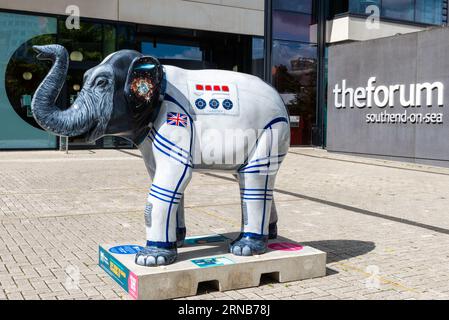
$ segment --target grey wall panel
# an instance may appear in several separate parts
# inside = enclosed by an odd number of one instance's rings
[[[449,116],[446,111],[449,103],[449,28],[439,28],[431,30],[369,41],[337,45],[329,48],[329,72],[327,134],[327,150],[332,151],[376,155],[420,162],[433,163],[441,165],[446,163],[438,160],[446,160],[449,167]],[[433,106],[410,107],[406,108],[400,105],[398,91],[394,96],[394,106],[381,108],[375,105],[371,108],[353,108],[339,109],[335,107],[333,90],[336,83],[340,85],[345,78],[349,88],[366,87],[369,77],[377,77],[374,86],[403,84],[408,91],[410,84],[440,81],[444,86],[444,106],[437,106],[437,91],[433,90]],[[366,123],[366,113],[382,113],[385,109],[387,113],[402,113],[407,111],[408,115],[412,114],[443,113],[443,124],[383,123]]]
[[[264,24],[264,0],[153,0],[33,0],[0,0],[0,9],[6,9],[65,15],[67,6],[72,5],[78,5],[81,17],[98,18],[116,21],[121,21],[154,25],[233,33],[263,36]]]
[[[441,159],[449,160],[449,112],[447,112],[449,104],[449,29],[445,28],[424,32],[418,33],[418,46],[417,55],[418,59],[417,82],[422,82],[431,80],[444,82],[445,88],[444,101],[445,103],[443,107],[433,107],[427,109],[434,109],[438,108],[444,115],[444,124],[431,126],[423,125],[416,126],[416,157],[420,158]]]

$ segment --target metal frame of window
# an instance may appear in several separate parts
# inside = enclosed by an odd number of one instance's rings
[[[448,23],[448,0],[443,0],[442,17],[442,23],[445,27]]]
[[[272,27],[272,0],[265,0],[264,9],[264,16],[265,20],[264,27],[264,70],[264,79],[267,83],[272,84],[271,68],[272,62],[272,46],[273,42]]]
[[[317,13],[317,42],[318,46],[317,59],[317,67],[316,110],[316,124],[315,128],[312,128],[312,143],[313,145],[325,147],[326,137],[325,139],[326,131],[325,114],[326,94],[327,96],[326,87],[326,69],[325,61],[326,39],[326,28],[327,20],[328,2],[327,4],[322,1],[318,0]]]

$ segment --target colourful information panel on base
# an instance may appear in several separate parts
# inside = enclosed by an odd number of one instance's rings
[[[202,268],[221,266],[232,264],[235,262],[228,258],[224,257],[209,257],[211,258],[195,259],[190,261],[199,267]]]
[[[124,289],[135,299],[137,299],[138,293],[138,279],[136,275],[128,270],[125,266],[116,259],[107,251],[100,246],[99,249],[99,266],[107,273]]]

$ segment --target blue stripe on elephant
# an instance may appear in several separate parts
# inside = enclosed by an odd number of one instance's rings
[[[192,118],[185,108],[175,99],[170,95],[166,94],[164,98],[164,100],[171,102],[175,104],[182,109],[189,118],[192,125],[190,127],[191,132],[190,137],[190,143],[189,148],[190,152],[191,152],[193,141],[193,133],[194,135],[193,127],[194,127]],[[168,243],[169,239],[169,230],[170,216],[172,205],[173,203],[174,205],[174,200],[172,199],[168,209],[167,221],[166,226],[166,240]],[[177,184],[173,192],[177,192],[182,182],[186,175],[189,166],[185,164],[185,167],[182,174],[180,179]]]

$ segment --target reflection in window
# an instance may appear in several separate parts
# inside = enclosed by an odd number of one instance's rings
[[[312,12],[313,2],[315,1],[309,0],[294,1],[290,0],[273,0],[273,10],[278,10],[293,11],[298,12],[307,13],[311,14]]]
[[[329,6],[329,18],[330,18],[336,15],[349,12],[349,5],[351,1],[355,1],[353,0],[348,0],[346,1],[330,1]]]
[[[370,5],[375,5],[380,8],[381,6],[381,0],[350,0],[349,3],[349,11],[353,13],[367,14],[366,13],[367,7],[372,6]]]
[[[308,14],[297,13],[281,11],[273,11],[273,39],[310,42],[310,26],[312,23],[312,16]]]
[[[8,99],[13,109],[24,121],[38,129],[42,129],[36,122],[31,112],[31,100],[35,91],[50,69],[51,64],[36,59],[36,54],[32,48],[33,45],[42,45],[55,43],[56,35],[42,35],[29,40],[21,45],[14,53],[8,63],[5,75],[5,87]]]
[[[418,22],[432,24],[442,24],[442,19],[443,13],[442,15],[443,0],[416,0],[416,21]]]
[[[159,59],[171,59],[188,60],[192,60],[201,61],[203,56],[201,51],[199,47],[191,46],[179,45],[158,43],[155,47],[152,43],[146,42],[142,42],[142,53],[147,55],[151,55]]]
[[[272,47],[272,83],[281,95],[289,111],[292,129],[296,132],[292,136],[291,144],[311,144],[311,127],[315,124],[316,115],[316,75],[317,52],[316,45],[310,43],[316,39],[316,27],[313,35],[311,25],[315,23],[313,19],[314,13],[314,1],[310,0],[299,1],[281,0],[273,0],[272,29],[273,42]]]
[[[59,34],[59,43],[65,47],[71,55],[71,60],[81,62],[81,61],[98,62],[102,60],[105,57],[102,49],[103,37],[103,24],[86,22],[81,21],[80,25],[80,29],[67,29],[65,25],[65,20],[58,20]]]
[[[116,51],[116,31],[114,26],[108,24],[104,24],[103,27],[103,58]]]
[[[410,21],[414,21],[422,23],[433,24],[440,25],[443,21],[443,0],[349,0],[349,12],[363,14],[367,14],[366,8],[371,5],[377,5],[381,10],[381,16],[394,19]]]
[[[50,67],[50,63],[40,62],[36,59],[36,55],[30,46],[54,43],[57,23],[55,18],[27,15],[0,12],[0,73],[5,80],[0,82],[0,149],[21,148],[53,148],[57,145],[55,136],[44,131],[34,121],[30,108],[32,97],[36,89],[47,73]]]
[[[117,50],[126,49],[131,49],[136,50],[141,49],[136,47],[136,28],[135,26],[127,25],[118,25],[116,28],[117,46]]]
[[[121,137],[110,136],[106,136],[104,137],[103,138],[103,148],[111,149],[112,148],[132,148],[133,146],[132,142],[126,139]]]
[[[276,87],[288,108],[290,115],[295,116],[299,115],[301,120],[300,124],[302,133],[302,144],[310,144],[311,140],[311,130],[316,118],[316,92],[317,70],[317,49],[315,45],[311,44],[304,44],[295,42],[277,41],[273,41],[272,60],[273,69],[272,67],[273,84]]]
[[[382,0],[382,4],[381,15],[385,17],[396,19],[412,21],[414,20],[414,0]]]
[[[254,37],[252,39],[252,68],[251,73],[263,79],[264,73],[264,38]]]

